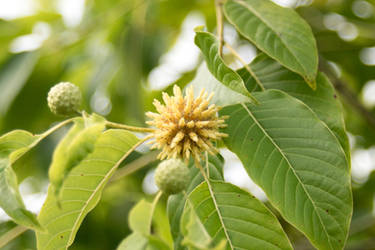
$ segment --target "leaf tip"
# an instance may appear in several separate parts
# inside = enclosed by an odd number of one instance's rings
[[[315,91],[317,87],[316,80],[314,77],[313,79],[306,77],[304,77],[305,80],[309,87]]]

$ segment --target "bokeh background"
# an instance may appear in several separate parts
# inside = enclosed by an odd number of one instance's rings
[[[160,93],[174,83],[184,86],[193,79],[197,65],[202,61],[198,49],[194,44],[194,26],[205,25],[209,31],[215,32],[214,0],[9,0],[0,0],[0,135],[15,129],[25,129],[39,134],[60,120],[47,109],[46,96],[50,86],[61,81],[70,81],[79,86],[83,92],[85,109],[106,116],[109,120],[134,125],[144,125],[144,112],[152,109],[152,99],[160,97]],[[310,24],[316,37],[322,63],[322,69],[328,73],[337,89],[338,97],[342,100],[352,152],[352,173],[354,200],[354,212],[347,249],[369,250],[375,248],[375,41],[375,0],[273,0],[278,4],[296,9]],[[101,203],[86,217],[71,249],[78,250],[114,249],[129,232],[127,216],[133,204],[143,197],[150,197],[157,191],[153,181],[153,168],[157,162],[151,162],[148,166],[132,175],[112,183],[105,191]],[[37,213],[44,200],[48,183],[47,173],[52,150],[65,131],[61,130],[50,137],[14,167],[21,183],[20,188],[28,208]],[[227,150],[221,150],[225,160],[225,179],[247,189],[267,204],[266,196],[247,176],[237,158]],[[230,25],[225,24],[225,40],[237,49],[245,60],[249,62],[256,56],[257,50],[241,38]],[[35,249],[35,235],[29,230],[2,249]],[[304,236],[283,221],[282,223],[297,250],[313,249]],[[168,227],[165,223],[165,208],[162,202],[157,210],[159,221],[156,229],[168,239]],[[0,209],[0,236],[15,226]],[[145,146],[130,156],[125,165],[139,157],[148,150]],[[232,67],[241,66],[233,61]],[[228,62],[233,60],[227,55]]]

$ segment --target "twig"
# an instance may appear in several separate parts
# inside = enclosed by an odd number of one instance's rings
[[[248,63],[245,62],[235,49],[228,44],[229,43],[224,43],[225,45],[230,51],[241,63],[255,80],[256,82],[262,90],[263,92],[265,89],[263,85],[260,81],[256,75],[249,66]]]
[[[223,16],[222,9],[223,1],[221,0],[215,0],[216,17],[217,25],[217,32],[219,39],[219,55],[222,56],[223,54],[224,36]]]
[[[18,225],[10,230],[0,237],[0,248],[4,247],[6,245],[14,239],[23,233],[28,230],[28,228],[20,225]]]
[[[77,117],[75,117],[63,121],[54,126],[41,134],[35,135],[39,137],[33,142],[33,143],[28,146],[28,148],[32,148],[48,136],[56,131],[62,127],[73,121]],[[16,158],[12,159],[12,161],[11,163],[13,164],[23,156],[26,152],[23,153],[18,155]]]
[[[356,110],[357,110],[373,129],[375,130],[375,116],[365,107],[362,104],[358,99],[355,93],[348,88],[346,83],[335,75],[325,59],[321,58],[320,59],[320,70],[327,74],[338,93]]]
[[[110,181],[111,183],[123,178],[129,175],[147,165],[150,163],[154,162],[156,159],[156,157],[159,152],[157,151],[153,151],[137,159],[126,165],[117,171]]]
[[[112,122],[106,121],[106,125],[109,127],[128,130],[130,131],[141,132],[153,132],[156,130],[151,128],[137,127],[131,126],[123,124],[116,123]]]
[[[151,220],[149,226],[150,224],[149,233],[152,234],[151,229],[152,231],[152,219],[155,212],[156,206],[159,200],[163,193],[161,192],[163,191],[159,191],[155,197],[152,203],[151,210]]]

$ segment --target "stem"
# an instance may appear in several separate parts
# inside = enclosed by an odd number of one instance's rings
[[[136,132],[154,132],[155,130],[156,129],[148,128],[138,127],[126,125],[112,122],[106,121],[106,126],[114,128],[123,129]]]
[[[157,156],[159,152],[157,151],[153,151],[141,157],[126,165],[117,171],[115,175],[111,178],[111,183],[123,178],[129,175],[147,165],[150,163],[155,161]]]
[[[63,121],[51,128],[43,133],[35,136],[39,136],[39,138],[33,142],[33,143],[28,146],[28,148],[32,148],[35,146],[44,139],[48,136],[62,127],[73,121],[75,118],[75,117]],[[21,154],[16,157],[18,158],[13,159],[12,164],[13,164],[23,156],[26,152]]]
[[[23,233],[28,230],[28,228],[20,225],[18,225],[10,230],[0,237],[0,248],[4,247],[6,245],[11,241]]]
[[[227,43],[225,43],[225,45],[230,51],[241,63],[250,74],[255,80],[257,84],[258,84],[262,91],[265,91],[265,89],[263,85],[259,79],[256,75],[252,70],[248,64],[248,62],[247,64],[233,47],[232,47]]]
[[[38,136],[42,136],[37,140],[39,142],[40,141],[47,137],[47,136],[51,134],[62,127],[73,121],[77,117],[71,118],[63,121],[53,127],[49,129],[43,133]]]
[[[223,18],[223,14],[222,9],[223,1],[221,0],[215,0],[216,17],[217,25],[217,32],[219,39],[219,54],[222,58],[223,53],[224,37],[224,33]]]
[[[159,200],[162,195],[162,191],[159,191],[155,197],[152,204],[151,210],[151,214],[150,229],[150,234],[152,234],[151,230],[152,220],[156,206]]]
[[[203,167],[200,163],[200,161],[194,158],[195,164],[199,169],[204,178],[207,183],[209,182],[208,176],[206,174],[206,172],[205,172]]]
[[[208,162],[208,152],[205,152],[206,166],[207,176],[209,179],[210,175],[209,167]]]
[[[146,141],[152,138],[153,136],[154,135],[149,135],[145,137],[138,142],[126,153],[121,161],[122,161],[132,152],[139,146],[145,142]]]

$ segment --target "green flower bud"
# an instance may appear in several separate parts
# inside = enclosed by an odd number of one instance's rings
[[[54,114],[62,116],[67,116],[72,115],[78,112],[81,104],[81,98],[82,100],[80,89],[75,85],[71,83],[67,82],[62,82],[57,84],[51,88],[48,94],[47,101],[48,99],[48,105],[50,109]]]
[[[189,170],[187,166],[183,161],[176,159],[170,159],[164,161],[159,164],[155,172],[155,176],[154,176],[156,184],[162,192],[168,195],[171,194],[176,194],[182,191],[186,188],[189,183],[190,176],[189,175]]]

